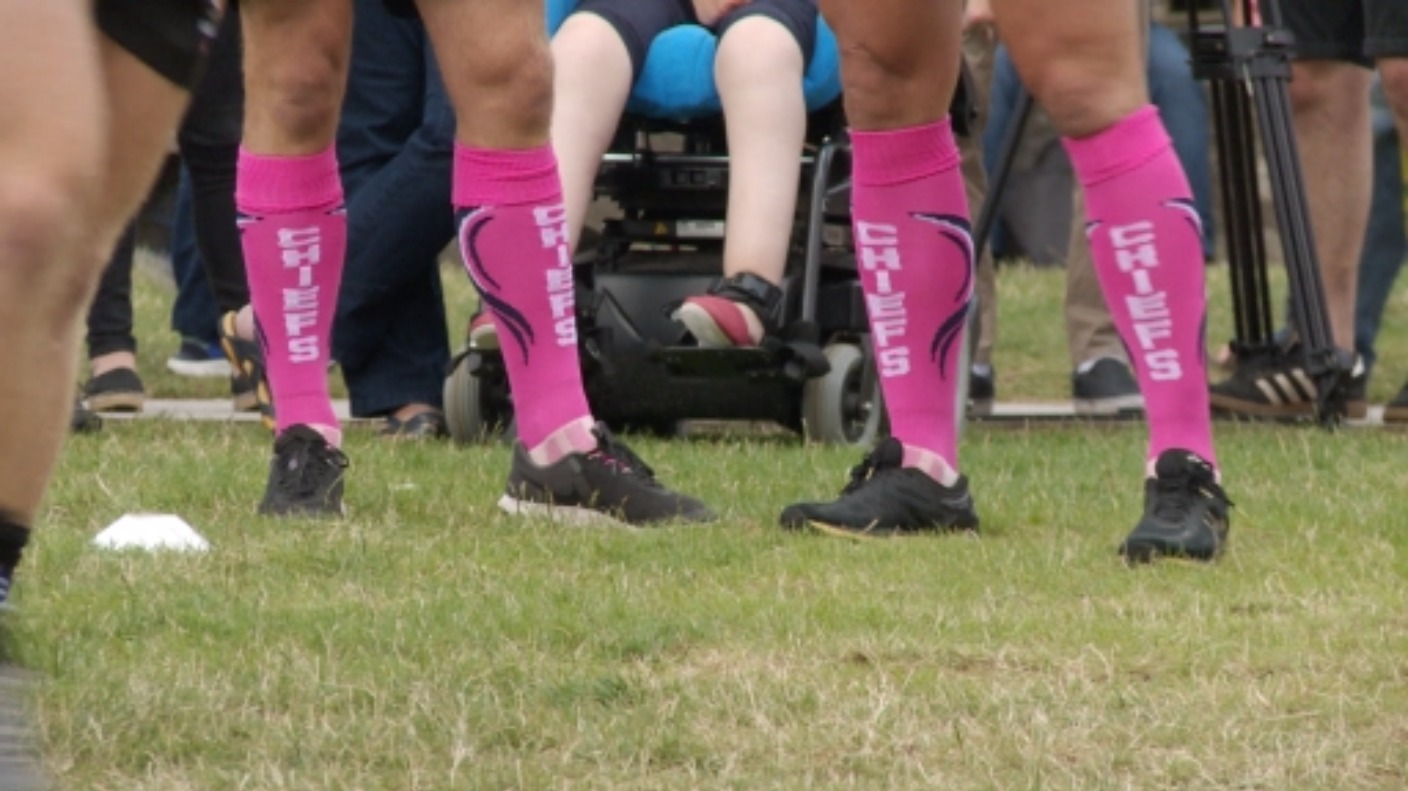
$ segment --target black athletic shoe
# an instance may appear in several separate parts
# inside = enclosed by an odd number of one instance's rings
[[[1283,419],[1313,417],[1315,409],[1318,387],[1305,368],[1304,355],[1299,344],[1287,348],[1264,352],[1238,361],[1236,370],[1226,379],[1210,386],[1210,402],[1214,413],[1237,417]],[[1345,395],[1345,417],[1362,420],[1367,414],[1367,373],[1362,359],[1356,355]]]
[[[72,433],[79,434],[84,434],[97,432],[102,428],[103,422],[100,416],[87,408],[80,397],[75,399],[72,409],[69,428]]]
[[[991,365],[983,364],[973,364],[970,370],[968,397],[968,410],[970,415],[978,417],[986,417],[992,414],[995,402],[995,370]]]
[[[276,439],[265,496],[258,509],[261,515],[335,518],[343,516],[344,471],[349,463],[344,453],[328,444],[321,434],[308,426],[294,425]]]
[[[499,507],[508,513],[544,515],[556,521],[569,523],[616,522],[631,525],[647,525],[671,521],[692,522],[713,521],[717,516],[700,501],[665,487],[655,479],[653,471],[623,443],[613,438],[604,425],[598,424],[593,430],[599,446],[589,453],[574,453],[547,467],[539,467],[532,462],[522,442],[516,442],[505,494],[499,500]]]
[[[1104,356],[1089,366],[1078,369],[1072,374],[1072,395],[1075,412],[1079,415],[1090,416],[1128,415],[1143,413],[1144,401],[1138,384],[1129,366],[1120,360]]]
[[[1156,477],[1146,480],[1144,516],[1118,549],[1128,563],[1146,563],[1161,557],[1170,557],[1209,561],[1217,559],[1227,544],[1230,527],[1229,510],[1232,503],[1216,481],[1212,465],[1194,453],[1180,448],[1163,451],[1156,461]]]
[[[223,316],[219,326],[220,344],[230,366],[231,390],[233,406],[236,411],[258,411],[264,426],[272,431],[276,429],[275,414],[262,351],[257,342],[246,340],[238,336],[236,328],[236,312],[230,311]]]
[[[978,529],[979,521],[965,476],[960,476],[953,486],[945,487],[920,470],[902,467],[903,445],[895,438],[886,438],[851,471],[851,479],[837,500],[830,502],[792,504],[782,511],[780,522],[787,529],[810,527],[824,533],[857,538],[885,538],[915,534]]]

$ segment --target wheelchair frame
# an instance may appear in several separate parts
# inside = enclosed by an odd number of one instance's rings
[[[802,433],[810,440],[869,448],[883,429],[884,412],[870,347],[865,307],[850,243],[849,172],[840,172],[850,153],[838,110],[830,107],[809,116],[809,150],[802,153],[797,222],[783,284],[782,331],[756,348],[703,349],[687,342],[683,329],[667,318],[669,308],[684,297],[702,293],[720,277],[729,158],[713,151],[722,126],[713,120],[685,125],[627,116],[597,176],[596,193],[621,205],[620,216],[607,220],[593,245],[584,237],[576,260],[577,312],[584,387],[594,416],[618,427],[673,435],[684,420],[768,421]],[[466,345],[452,358],[445,386],[445,409],[452,437],[461,442],[478,441],[508,426],[512,409],[505,370],[497,351],[473,349]],[[684,136],[680,151],[656,151],[652,142],[668,132]]]

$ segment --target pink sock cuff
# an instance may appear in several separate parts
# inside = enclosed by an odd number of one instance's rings
[[[473,148],[456,142],[454,154],[452,202],[457,207],[539,204],[561,200],[561,188],[555,153],[549,145],[526,149],[489,149]]]
[[[1089,187],[1133,170],[1171,147],[1171,142],[1157,109],[1152,105],[1146,105],[1102,131],[1088,137],[1077,139],[1063,137],[1063,143],[1082,185]]]
[[[236,202],[241,211],[252,213],[281,213],[332,208],[343,203],[344,199],[335,148],[330,146],[322,152],[303,156],[275,156],[255,154],[241,147],[239,151]]]
[[[853,179],[856,184],[876,186],[906,183],[959,167],[961,159],[953,133],[950,118],[946,117],[938,121],[914,127],[881,131],[850,131],[853,149]]]

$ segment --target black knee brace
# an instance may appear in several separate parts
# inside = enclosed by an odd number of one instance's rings
[[[96,7],[96,18],[99,29],[110,39],[177,86],[190,90],[199,80],[207,53],[218,31],[223,12],[223,3],[218,0],[99,0]]]

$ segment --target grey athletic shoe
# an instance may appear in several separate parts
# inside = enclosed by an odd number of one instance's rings
[[[1077,414],[1087,416],[1105,416],[1142,413],[1144,402],[1138,383],[1128,365],[1117,359],[1104,357],[1078,369],[1072,375],[1072,392],[1074,407]]]

